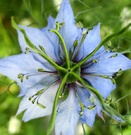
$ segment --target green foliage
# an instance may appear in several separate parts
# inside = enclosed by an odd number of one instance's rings
[[[34,26],[40,27],[44,27],[47,23],[47,19],[48,15],[56,16],[57,12],[57,5],[54,1],[58,0],[19,0],[12,0],[11,2],[8,0],[0,0],[0,58],[20,53],[21,52],[17,38],[16,31],[12,28],[11,23],[11,16],[15,16],[14,17],[17,23]],[[76,21],[78,22],[80,21],[84,27],[90,27],[97,24],[99,21],[101,24],[101,34],[103,39],[107,35],[118,31],[125,26],[125,23],[131,22],[131,18],[128,14],[131,14],[130,5],[131,7],[130,0],[109,0],[111,1],[103,0],[98,0],[94,1],[88,0],[72,0],[70,1],[74,11]],[[11,121],[11,118],[15,116],[19,103],[21,99],[17,97],[19,91],[19,87],[11,80],[4,76],[0,76],[0,135],[10,135],[9,126],[9,121]],[[126,71],[121,76],[116,79],[117,86],[116,90],[112,92],[111,96],[109,97],[111,105],[124,115],[131,121],[131,76],[131,71]],[[87,129],[87,134],[92,135],[130,135],[131,127],[125,123],[121,125],[117,122],[107,117],[109,116],[104,116],[105,122],[98,118],[97,117],[94,126],[90,128],[84,125],[86,131]],[[44,135],[47,128],[47,124],[48,120],[47,118],[41,118],[25,123],[21,122],[21,115],[16,118],[21,124],[19,131],[15,133],[12,133],[12,135],[39,135],[43,134]],[[105,48],[109,48],[112,50],[116,49],[118,51],[122,52],[127,50],[131,48],[131,28],[123,34],[111,40],[105,44]],[[131,54],[129,53],[124,54],[131,59]]]

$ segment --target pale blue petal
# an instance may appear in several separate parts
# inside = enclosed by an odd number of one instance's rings
[[[112,83],[113,82],[109,79],[107,79],[100,77],[88,75],[83,77],[87,80],[88,80],[88,81],[94,88],[98,90],[101,95],[105,98],[111,93],[111,91],[115,89],[116,85]]]
[[[73,89],[70,89],[69,92],[69,94],[67,98],[64,102],[62,102],[58,108],[57,116],[56,118],[55,131],[56,135],[60,135],[62,132],[62,135],[75,135],[74,131],[77,124],[79,118],[78,107],[78,102],[75,96],[75,93]]]
[[[25,95],[28,90],[29,89],[38,85],[42,85],[43,87],[48,86],[49,86],[55,82],[59,79],[58,76],[53,75],[49,73],[45,73],[43,74],[37,75],[30,77],[27,81],[23,81],[25,82],[19,84],[19,85],[21,89],[19,96],[20,96],[20,97]]]
[[[101,40],[100,35],[100,24],[96,25],[98,26],[93,27],[93,29],[89,31],[89,32],[86,37],[79,51],[79,55],[78,56],[82,54],[83,54],[83,59],[85,57],[93,51],[99,44]],[[97,53],[103,50],[105,48],[102,48],[104,47],[100,48],[98,52]]]
[[[41,29],[48,38],[49,40],[52,44],[54,48],[54,50],[55,56],[56,56],[59,63],[61,62],[60,55],[59,40],[59,39],[56,34],[53,34],[55,33],[48,31],[51,29],[55,29],[54,25],[55,23],[55,21],[53,17],[49,16],[48,19],[48,23],[47,27]]]
[[[53,17],[49,16],[48,19],[48,23],[47,27],[45,27],[41,29],[48,38],[53,45],[53,46],[57,46],[58,48],[58,44],[56,44],[56,43],[58,39],[58,38],[54,33],[49,31],[51,29],[55,29],[53,28],[54,26],[55,21]],[[55,47],[55,49],[56,49],[56,48]]]
[[[93,125],[95,120],[96,112],[96,108],[95,108],[91,110],[84,108],[84,111],[82,117],[81,116],[80,121],[84,124],[88,124],[91,128]]]
[[[52,16],[49,16],[48,19],[48,24],[47,28],[49,28],[53,27],[55,20]]]
[[[21,73],[25,74],[28,73],[36,73],[36,72],[38,68],[42,68],[46,70],[44,66],[40,63],[35,60],[34,59],[31,53],[27,53],[29,54],[22,54],[10,56],[9,57],[0,59],[0,73],[5,75],[12,79],[18,81],[19,83],[18,78],[18,74]]]
[[[46,68],[47,67],[43,67],[45,66],[39,62],[35,60],[31,53],[27,53],[29,54],[21,54],[12,56],[5,58],[0,59],[0,73],[7,76],[12,79],[16,81],[21,88],[21,94],[20,94],[21,96],[25,94],[26,90],[32,86],[33,85],[39,82],[41,82],[42,79],[47,76],[50,76],[50,73],[41,73],[37,71],[40,67],[41,68],[47,71],[51,71]],[[25,77],[23,82],[21,82],[18,78],[18,74],[24,74],[28,76],[29,76],[27,80]]]
[[[90,94],[88,89],[86,89],[83,87],[76,86],[76,89],[78,96],[83,104],[83,105],[87,107],[91,105],[92,105],[92,104],[89,99],[90,98]]]
[[[25,31],[30,41],[38,48],[39,48],[39,45],[43,46],[43,48],[44,48],[47,55],[51,57],[54,61],[57,61],[57,59],[55,55],[54,47],[47,36],[45,34],[42,30],[36,28],[24,26],[20,25],[19,27],[23,28]],[[27,44],[24,37],[22,33],[18,30],[18,36],[19,42],[23,53],[24,51],[25,53],[25,49],[26,47],[30,48]]]
[[[77,38],[79,31],[80,30],[76,27],[74,19],[74,15],[72,9],[68,0],[63,0],[61,5],[60,8],[59,12],[55,20],[55,22],[65,23],[64,24],[60,29],[60,32],[65,41],[68,52],[69,50],[73,44],[74,42]],[[55,24],[54,25],[55,27]]]
[[[46,60],[40,55],[36,53],[32,52],[31,52],[35,60],[39,62],[47,69],[49,70],[47,71],[55,71],[56,69]]]
[[[25,122],[35,118],[37,118],[49,115],[51,114],[54,100],[55,96],[59,86],[58,84],[55,84],[51,86],[38,98],[38,102],[47,108],[43,108],[39,106],[38,107],[37,100],[34,104],[28,99],[35,94],[44,87],[42,86],[33,87],[30,89],[28,91],[22,100],[20,104],[19,108],[17,112],[17,115],[24,111],[25,109],[26,111],[24,113],[23,119]]]
[[[95,108],[91,110],[87,109],[89,106],[93,106],[93,103],[91,103],[90,98],[91,94],[90,96],[89,90],[78,86],[76,86],[76,90],[79,98],[81,102],[82,102],[84,106],[84,110],[82,116],[80,118],[81,123],[86,124],[87,124],[91,127],[92,127],[95,120],[96,112],[96,108]]]
[[[125,70],[130,69],[131,67],[131,60],[123,55],[119,53],[109,53],[108,52],[104,54],[104,55],[97,59],[98,62],[97,63],[93,63],[92,66],[88,67],[89,68],[84,69],[84,72],[90,74],[96,74],[107,75],[111,76],[117,72],[121,69],[122,71]],[[115,56],[117,54],[116,58]]]
[[[83,49],[85,48],[81,47],[81,42],[83,34],[83,31],[85,31],[85,27],[84,29],[79,29],[79,33],[77,39],[76,40],[78,41],[78,45],[76,46],[75,50],[74,49],[74,46],[71,47],[73,48],[69,49],[71,50],[71,49],[74,50],[74,53],[73,51],[73,56],[72,57],[73,61],[79,62],[77,61],[79,61],[83,58],[83,54],[84,50]],[[79,50],[81,50],[81,53],[79,53]],[[86,28],[86,30],[87,30],[87,29]]]

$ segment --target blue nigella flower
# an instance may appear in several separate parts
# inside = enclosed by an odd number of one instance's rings
[[[83,124],[88,124],[91,128],[95,120],[96,113],[101,117],[102,117],[101,111],[103,111],[115,119],[122,121],[123,117],[118,114],[103,102],[107,98],[111,92],[116,87],[114,78],[119,75],[125,70],[131,68],[131,60],[127,58],[123,55],[121,53],[108,51],[99,46],[101,41],[100,34],[100,24],[97,25],[90,29],[81,28],[76,25],[71,7],[68,0],[63,0],[58,14],[55,19],[50,16],[49,15],[47,27],[40,29],[32,27],[28,27],[20,25],[18,26],[13,22],[14,27],[18,28],[18,37],[22,52],[21,54],[16,55],[5,58],[0,59],[0,73],[3,74],[16,81],[20,87],[21,90],[19,96],[24,96],[21,102],[18,110],[17,115],[24,111],[23,121],[28,121],[35,118],[51,115],[51,120],[49,128],[52,129],[53,127],[53,123],[55,123],[55,131],[56,135],[60,135],[61,132],[64,135],[74,135],[74,131],[76,126],[79,120]]]

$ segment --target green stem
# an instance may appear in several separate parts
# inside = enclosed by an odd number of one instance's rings
[[[66,45],[63,38],[59,32],[57,31],[59,30],[52,29],[48,30],[56,34],[59,38],[60,39],[63,46],[63,47],[65,54],[67,64],[67,68],[70,69],[70,62],[69,55],[67,50]]]
[[[104,38],[104,40],[102,40],[98,46],[88,55],[82,60],[78,63],[72,68],[73,70],[81,66],[82,65],[90,58],[99,50],[101,46],[112,38],[117,36],[125,32],[131,25],[131,23],[129,23],[129,24],[118,32],[116,33],[111,34]]]
[[[47,130],[47,135],[51,135],[50,134],[52,131],[54,127],[56,115],[57,112],[56,111],[59,97],[62,90],[66,82],[67,78],[69,74],[70,73],[67,73],[64,78],[63,78],[61,83],[57,91],[54,102],[53,107],[53,108],[50,121],[49,123],[48,132]]]
[[[24,36],[26,42],[31,49],[35,52],[39,54],[45,59],[54,67],[58,70],[61,70],[65,72],[68,71],[66,69],[62,67],[57,64],[48,56],[44,53],[39,50],[29,39],[24,29],[23,29],[19,27],[18,26],[15,22],[13,16],[11,19],[12,25],[14,28],[20,30]]]

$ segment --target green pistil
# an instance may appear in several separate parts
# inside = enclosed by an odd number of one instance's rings
[[[67,73],[69,73],[68,77],[67,78],[67,83],[72,83],[77,81],[78,79],[71,73],[73,72],[80,76],[80,73],[81,71],[79,67],[73,70],[72,69],[73,66],[77,64],[76,63],[70,62],[71,68],[66,71],[67,72],[63,71],[58,71],[58,75],[60,76],[61,80],[64,78]],[[65,62],[62,66],[63,68],[67,69],[67,65]]]

